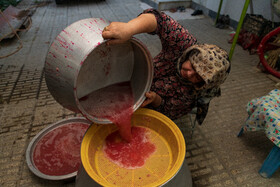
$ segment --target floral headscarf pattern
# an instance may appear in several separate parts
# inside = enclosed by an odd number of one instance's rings
[[[196,72],[201,76],[205,83],[204,85],[200,87],[196,87],[197,90],[216,88],[218,88],[226,79],[230,71],[230,64],[227,52],[219,47],[215,45],[207,44],[197,44],[188,48],[179,59],[177,65],[177,70],[179,74],[181,67],[182,63],[189,59]]]

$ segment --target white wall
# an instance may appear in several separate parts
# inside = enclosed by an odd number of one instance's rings
[[[244,6],[245,0],[224,0],[223,3],[221,10],[221,14],[228,14],[232,20],[234,20],[238,22]],[[272,20],[271,9],[271,0],[250,0],[253,5],[253,13],[255,14],[259,14],[263,16],[268,20]],[[208,9],[213,10],[211,11],[217,12],[219,6],[220,0],[191,0],[194,2],[203,6]],[[274,21],[279,22],[280,22],[280,18],[275,14],[274,15]],[[249,5],[247,12],[248,13],[252,13]]]

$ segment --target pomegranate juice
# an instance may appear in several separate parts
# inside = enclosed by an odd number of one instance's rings
[[[112,121],[116,125],[118,126],[121,137],[128,142],[132,141],[131,140],[131,117],[133,113],[133,108],[134,100],[131,86],[129,82],[122,82],[105,87],[95,91],[80,99],[79,100],[85,111],[89,114],[95,117],[102,118],[106,118]]]
[[[149,157],[152,153],[154,153],[156,148],[154,144],[153,144],[149,141],[148,132],[146,128],[142,127],[132,127],[131,131],[132,133],[132,138],[130,142],[128,143],[122,140],[118,132],[117,131],[107,136],[104,147],[103,148],[106,155],[110,160],[121,167],[129,169],[133,169],[141,167],[145,164],[145,162]]]
[[[54,129],[42,137],[36,145],[33,154],[33,160],[35,165],[39,171],[47,175],[56,176],[64,175],[72,173],[78,170],[80,163],[80,145],[82,141],[83,136],[89,126],[88,124],[78,123],[70,123],[72,124],[67,124]]]

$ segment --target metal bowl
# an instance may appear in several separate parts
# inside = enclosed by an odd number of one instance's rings
[[[33,157],[33,153],[35,148],[37,144],[40,140],[43,137],[48,133],[57,128],[64,125],[72,123],[81,123],[90,125],[91,123],[86,118],[82,117],[72,117],[74,118],[70,118],[62,120],[48,126],[38,133],[32,140],[29,144],[27,149],[26,152],[26,161],[29,168],[35,175],[41,178],[49,180],[63,180],[70,179],[76,176],[77,175],[77,171],[65,175],[55,176],[47,175],[43,173],[37,169],[34,163]]]

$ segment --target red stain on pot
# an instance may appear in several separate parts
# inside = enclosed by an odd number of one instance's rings
[[[59,176],[69,174],[79,170],[78,169],[80,164],[80,146],[84,135],[86,131],[89,126],[88,124],[80,123],[70,123],[58,127],[49,132],[40,139],[36,145],[34,149],[33,156],[33,160],[36,167],[41,173],[52,176]]]

